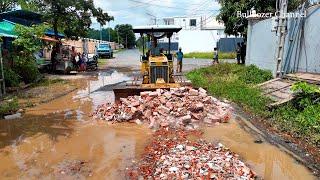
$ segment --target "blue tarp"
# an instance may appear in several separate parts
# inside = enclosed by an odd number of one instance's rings
[[[9,22],[13,24],[20,24],[26,26],[30,26],[34,24],[40,24],[42,23],[40,14],[29,11],[23,10],[16,10],[12,11],[0,13],[0,21],[5,21]],[[49,36],[55,36],[53,28],[48,30],[44,33]],[[58,33],[58,37],[60,38],[64,38],[65,36],[64,34],[60,33]]]
[[[46,31],[45,34],[49,36],[54,36],[55,34],[54,35],[54,30],[50,29]],[[58,33],[59,38],[63,38],[66,36],[64,34],[60,33]]]

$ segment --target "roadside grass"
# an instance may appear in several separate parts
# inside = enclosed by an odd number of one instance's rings
[[[280,130],[284,132],[289,132],[292,136],[305,139],[308,142],[310,142],[320,148],[320,87],[314,85],[310,85],[304,82],[299,82],[294,85],[292,89],[295,94],[294,100],[272,111],[273,119],[273,124]]]
[[[221,63],[221,64],[195,70],[188,73],[187,76],[193,83],[196,86],[205,88],[213,95],[220,98],[225,98],[238,104],[248,110],[258,114],[265,114],[266,110],[266,104],[271,101],[267,98],[261,95],[260,90],[253,85],[272,79],[272,75],[271,72],[261,70],[254,66],[241,66],[236,64],[226,63]]]
[[[58,91],[57,87],[64,86],[66,86],[69,81],[58,78],[54,79],[44,78],[35,83],[32,83],[30,87],[28,87],[28,89],[16,92],[13,93],[0,100],[0,118],[2,118],[6,115],[13,114],[17,112],[20,108],[25,108],[34,106],[34,104],[32,98],[34,98],[40,95],[42,95],[40,99],[38,100],[42,100],[50,96],[44,93],[49,92],[50,95],[50,92],[59,92],[60,88]]]
[[[192,81],[193,85],[206,88],[210,94],[219,98],[229,100],[239,105],[244,108],[244,110],[266,119],[273,126],[280,131],[281,131],[303,140],[320,148],[320,87],[309,85],[306,83],[298,83],[294,85],[292,90],[295,92],[295,99],[290,102],[272,110],[268,110],[267,106],[272,100],[262,94],[260,89],[254,86],[258,84],[272,79],[272,74],[268,71],[261,70],[255,66],[244,66],[228,63],[222,63],[220,64],[195,70],[188,73],[186,77]]]
[[[53,84],[60,83],[64,84],[62,83],[67,83],[67,81],[62,79],[56,78],[57,79],[52,79],[44,78],[42,79],[38,82],[33,84],[31,87],[35,87],[44,86],[46,87],[51,85]]]
[[[107,64],[108,60],[109,59],[100,59],[99,57],[98,62],[98,66],[105,66]]]
[[[188,53],[184,54],[184,58],[189,58],[206,59],[213,59],[213,52],[190,52],[192,53]],[[219,52],[219,59],[235,59],[236,57],[236,53],[234,52]]]
[[[19,106],[18,99],[17,97],[7,97],[1,101],[0,106],[0,118],[4,117],[6,115],[14,113],[19,110]]]

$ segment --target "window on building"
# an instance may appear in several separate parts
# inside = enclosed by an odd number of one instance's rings
[[[172,18],[168,19],[164,19],[165,25],[174,25],[174,19],[170,19]]]
[[[196,19],[190,19],[190,26],[197,26],[197,24]]]

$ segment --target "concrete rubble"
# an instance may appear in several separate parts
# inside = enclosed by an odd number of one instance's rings
[[[232,109],[230,105],[211,96],[207,95],[207,91],[203,88],[195,89],[188,87],[183,87],[179,88],[173,88],[169,90],[158,89],[153,92],[149,91],[140,93],[140,96],[130,96],[126,98],[120,98],[120,101],[113,104],[105,104],[98,106],[93,115],[96,118],[108,121],[117,122],[135,122],[138,124],[147,123],[151,129],[152,128],[157,129],[161,127],[171,127],[189,129],[196,129],[201,124],[213,125],[227,122],[230,120],[232,113]]]
[[[202,125],[215,125],[228,122],[231,118],[232,114],[232,107],[228,104],[208,95],[206,90],[202,88],[196,89],[189,87],[181,87],[168,90],[159,89],[153,92],[141,92],[139,96],[130,96],[126,98],[122,98],[117,102],[113,104],[105,104],[98,106],[93,115],[96,118],[113,122],[133,122],[139,125],[146,124],[151,128],[156,129],[151,142],[147,145],[140,161],[134,163],[131,167],[127,168],[127,177],[134,180],[153,179],[157,180],[176,179],[240,179],[247,180],[254,179],[256,176],[254,172],[240,160],[238,155],[232,152],[221,144],[217,144],[209,143],[200,139],[202,134],[198,127]],[[197,139],[197,141],[192,141],[190,137]]]
[[[215,144],[207,142],[203,140],[194,141],[188,140],[190,135],[200,137],[201,133],[200,131],[192,131],[174,130],[167,128],[162,128],[155,132],[154,138],[150,144],[145,148],[145,152],[142,159],[131,167],[127,169],[127,176],[130,179],[153,179],[157,180],[174,179],[241,179],[246,180],[255,179],[256,177],[255,173],[246,165],[240,160],[238,155],[232,152],[221,144],[219,143]]]

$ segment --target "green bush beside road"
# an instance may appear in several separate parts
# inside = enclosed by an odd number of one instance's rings
[[[262,94],[260,89],[254,86],[258,84],[272,79],[272,74],[268,71],[262,70],[253,65],[249,66],[243,66],[235,64],[225,63],[221,63],[221,64],[195,70],[187,74],[187,77],[192,81],[195,86],[207,88],[209,93],[219,98],[225,98],[241,106],[247,111],[266,119],[272,119],[268,122],[279,130],[290,134],[294,136],[305,140],[317,146],[320,146],[320,88],[306,83],[298,83],[291,88],[295,92],[295,96],[294,100],[275,109],[270,111],[267,106],[271,101],[270,99]]]
[[[190,58],[207,59],[213,59],[213,52],[190,52],[192,53],[188,53],[184,54],[184,57],[186,58]],[[236,57],[236,53],[234,52],[219,52],[219,59],[235,59]]]
[[[310,85],[304,82],[299,82],[292,87],[295,97],[291,102],[276,109],[272,112],[273,116],[273,122],[278,129],[286,132],[290,132],[293,136],[303,138],[319,147],[320,145],[320,88],[314,85]]]
[[[3,100],[0,104],[0,118],[1,118],[6,115],[9,114],[15,113],[19,108],[19,106],[18,99],[15,97],[11,98],[7,98]]]

